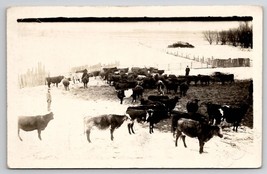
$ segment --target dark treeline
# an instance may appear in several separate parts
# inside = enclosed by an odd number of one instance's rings
[[[214,43],[217,44],[226,45],[239,46],[243,48],[253,48],[253,30],[252,25],[249,25],[249,22],[242,22],[244,23],[240,23],[238,28],[235,28],[227,30],[219,31],[207,31],[203,32],[204,38],[204,39],[208,41],[210,45]]]

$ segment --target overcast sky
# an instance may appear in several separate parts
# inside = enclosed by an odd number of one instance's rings
[[[27,68],[36,67],[37,62],[42,62],[45,66],[47,70],[54,74],[60,73],[68,71],[70,67],[89,64],[104,63],[110,63],[116,60],[123,62],[133,63],[138,61],[138,59],[134,60],[138,55],[135,55],[140,46],[138,43],[143,42],[153,42],[153,39],[157,40],[161,36],[161,40],[168,39],[168,33],[196,32],[199,32],[207,30],[223,30],[238,27],[239,22],[158,22],[152,23],[143,22],[139,23],[55,23],[18,23],[18,33],[17,42],[19,43],[17,48],[20,73],[26,71]]]

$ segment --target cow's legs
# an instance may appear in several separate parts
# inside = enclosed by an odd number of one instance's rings
[[[128,127],[129,134],[131,134],[131,123],[130,123],[127,125]]]
[[[153,133],[153,123],[150,122],[149,128],[149,132],[150,134]]]
[[[178,141],[179,137],[183,134],[177,129],[176,137],[175,144],[176,148],[178,145]]]
[[[112,128],[110,129],[111,137],[112,142],[114,138],[113,133],[115,129],[116,128]]]
[[[88,129],[87,128],[86,133],[88,142],[91,143],[90,136],[90,130]]]
[[[133,133],[134,135],[135,133],[133,129],[134,122],[133,124],[133,122],[128,124],[128,128],[129,134]]]
[[[203,153],[204,142],[203,141],[199,139],[199,145],[200,147],[199,152],[200,154]]]
[[[239,125],[237,122],[234,122],[233,127],[233,131],[236,131],[236,133]]]
[[[41,135],[41,130],[38,129],[37,132],[38,130],[38,136],[40,140],[42,140]]]
[[[22,141],[23,141],[21,137],[20,136],[20,128],[18,128],[18,136],[21,142]]]
[[[130,125],[130,128],[133,134],[135,134],[134,130],[133,129],[134,123],[133,121]]]
[[[187,146],[185,142],[185,135],[182,135],[181,137],[185,148],[187,148]]]

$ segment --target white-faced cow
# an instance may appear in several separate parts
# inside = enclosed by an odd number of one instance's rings
[[[241,106],[232,107],[234,106],[228,106],[226,105],[222,107],[223,113],[223,119],[227,121],[225,122],[232,123],[233,123],[233,131],[235,131],[237,132],[239,126],[249,107],[250,106],[246,103],[243,103],[239,105]]]
[[[182,118],[178,120],[177,132],[176,137],[175,146],[179,145],[178,144],[177,142],[179,137],[181,137],[183,141],[184,145],[184,147],[188,147],[187,146],[185,142],[185,135],[190,137],[193,138],[198,138],[200,147],[199,152],[200,154],[203,153],[203,149],[205,142],[207,142],[215,135],[220,137],[221,139],[223,136],[219,127],[207,124],[204,124],[198,121],[190,119]]]
[[[144,122],[145,122],[147,117],[148,117],[148,113],[147,111],[149,108],[149,106],[145,106],[142,105],[138,106],[131,106],[127,108],[126,113],[131,117],[131,121],[133,122],[129,123],[128,124],[128,128],[129,134],[133,133],[133,134],[135,133],[133,129],[135,119],[138,123],[139,123],[143,121]]]
[[[120,127],[123,123],[126,120],[131,119],[128,114],[124,115],[108,114],[106,115],[102,115],[95,117],[84,117],[84,121],[85,133],[86,133],[88,142],[91,143],[90,136],[91,130],[93,127],[97,127],[99,129],[104,130],[110,128],[111,138],[112,142],[114,138],[113,133],[115,129]]]
[[[24,130],[25,131],[30,131],[37,130],[38,132],[38,136],[41,141],[41,131],[45,129],[50,121],[53,119],[53,115],[54,115],[51,111],[50,113],[45,115],[29,116],[19,116],[18,119],[18,136],[21,141],[22,141],[22,137],[21,139],[19,132],[20,134],[20,129]]]

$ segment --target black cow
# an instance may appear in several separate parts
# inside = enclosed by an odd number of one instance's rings
[[[182,96],[186,96],[186,94],[189,88],[188,84],[184,82],[185,83],[180,84],[180,94],[181,98]]]
[[[112,82],[119,82],[121,79],[121,75],[113,74],[109,74],[108,79],[107,80],[110,85],[112,85]]]
[[[144,90],[142,86],[138,85],[136,87],[132,89],[133,93],[132,94],[132,98],[133,98],[132,102],[135,102],[137,98],[144,96],[143,95]]]
[[[131,69],[131,73],[132,72],[138,75],[143,75],[147,76],[148,74],[148,69],[146,68],[132,67]]]
[[[167,99],[160,99],[159,102],[163,103],[166,107],[167,108],[169,113],[174,109],[176,105],[180,98],[177,96],[173,97],[175,98]]]
[[[148,117],[146,119],[147,122],[149,122],[149,134],[154,133],[153,128],[154,130],[154,124],[156,124],[160,122],[161,120],[169,118],[168,111],[168,109],[163,105],[156,105],[158,106],[154,106],[147,110],[148,114]]]
[[[171,112],[172,120],[171,129],[173,133],[173,135],[175,135],[175,131],[177,128],[177,121],[182,118],[186,118],[198,121],[205,124],[209,124],[208,123],[206,116],[199,113],[188,113],[180,111],[179,111],[176,110]]]
[[[56,85],[57,88],[58,86],[58,85],[64,77],[65,76],[57,76],[53,77],[46,77],[46,81],[48,82],[48,87],[50,88],[51,83],[57,84]]]
[[[164,92],[164,88],[165,86],[162,80],[158,80],[156,84],[157,86],[158,92],[161,96],[161,93],[163,96]]]
[[[135,119],[139,124],[142,121],[146,121],[147,116],[148,112],[147,111],[149,107],[148,106],[144,106],[142,105],[140,106],[131,107],[131,106],[127,108],[126,113],[130,116],[132,123],[130,123],[128,124],[128,128],[129,134],[133,133],[133,134],[135,133],[133,129]]]
[[[186,105],[187,112],[190,113],[196,113],[197,112],[199,107],[198,104],[198,102],[201,100],[195,99],[194,100],[188,101]]]
[[[209,122],[210,124],[214,124],[217,125],[221,123],[222,118],[223,114],[222,116],[223,113],[221,107],[222,109],[222,106],[218,104],[214,104],[210,102],[206,103],[203,104],[205,104],[207,108],[207,112],[209,117]]]
[[[199,142],[199,147],[200,145],[199,152],[200,154],[203,153],[203,148],[205,143],[209,141],[213,136],[219,136],[221,139],[223,136],[219,127],[207,124],[204,124],[198,121],[190,119],[182,118],[178,120],[177,127],[177,131],[175,144],[176,148],[178,144],[177,142],[179,137],[183,137],[182,138],[184,145],[184,147],[188,147],[187,146],[185,142],[185,135],[190,137],[193,138],[198,138]]]
[[[142,98],[141,97],[140,103],[141,101],[141,105],[162,105],[162,103],[158,101],[154,101]]]
[[[82,81],[84,85],[84,88],[88,88],[88,87],[87,83],[88,85],[90,75],[88,73],[84,73],[82,77]]]
[[[189,78],[189,76],[178,75],[180,76],[176,77],[178,78],[174,80],[179,84],[185,83],[190,84],[191,80],[190,82],[191,78]]]
[[[108,80],[109,73],[110,74],[111,74],[118,70],[117,67],[114,67],[110,68],[103,68],[104,73],[103,71],[102,74],[101,74],[104,79],[104,80]]]
[[[111,138],[112,142],[114,138],[113,133],[115,129],[120,127],[126,119],[127,120],[131,118],[126,114],[127,115],[106,114],[108,115],[102,115],[95,117],[84,117],[84,121],[85,133],[86,133],[88,142],[91,143],[90,136],[91,130],[93,127],[97,127],[99,129],[104,130],[110,128]]]
[[[18,136],[21,141],[22,141],[22,137],[21,139],[19,132],[20,134],[20,129],[24,130],[25,131],[30,131],[37,130],[39,139],[42,140],[41,135],[41,131],[45,129],[50,121],[54,118],[54,114],[51,112],[45,115],[29,116],[19,116],[18,119]]]
[[[254,102],[253,101],[253,80],[250,80],[249,86],[248,89],[248,97],[247,98],[250,103]]]
[[[237,132],[238,127],[240,124],[249,107],[250,106],[246,103],[242,103],[239,107],[234,107],[224,106],[221,108],[223,111],[223,119],[224,119],[229,123],[233,123],[233,131],[235,131]]]
[[[219,78],[222,84],[225,84],[225,82],[229,82],[230,84],[234,82],[234,74],[227,74],[223,75],[220,75]]]
[[[120,68],[118,69],[120,74],[124,74],[128,72],[129,70],[129,68]]]
[[[168,99],[170,98],[166,95],[149,95],[148,98],[148,100],[155,101],[159,101],[163,99]]]
[[[100,71],[95,71],[91,72],[91,73],[95,78],[100,75]]]
[[[153,78],[155,77],[149,76],[147,77],[146,77],[142,80],[141,85],[144,89],[154,89],[156,86],[156,80]]]
[[[126,81],[124,82],[114,82],[114,86],[116,90],[126,90],[131,88],[135,88],[137,84],[137,81]]]
[[[164,84],[165,84],[167,92],[167,94],[168,92],[169,94],[172,89],[176,95],[179,85],[179,83],[175,81],[167,80],[165,80]]]
[[[125,96],[124,90],[118,90],[117,92],[117,96],[120,100],[120,104],[124,103],[123,102],[123,100]]]
[[[65,90],[69,90],[69,83],[70,85],[69,79],[65,78],[64,78],[62,83],[63,83]]]
[[[216,80],[214,81],[218,81],[222,83],[223,84],[225,84],[225,82],[229,82],[230,84],[234,82],[234,74],[226,74],[219,72],[215,72],[212,77]]]
[[[200,75],[199,73],[198,77],[202,86],[203,84],[208,85],[210,84],[210,80],[211,80],[209,75]]]
[[[194,75],[190,75],[186,77],[187,79],[187,83],[190,84],[193,80],[194,84],[195,85],[196,85],[200,79],[199,80],[199,76]]]

